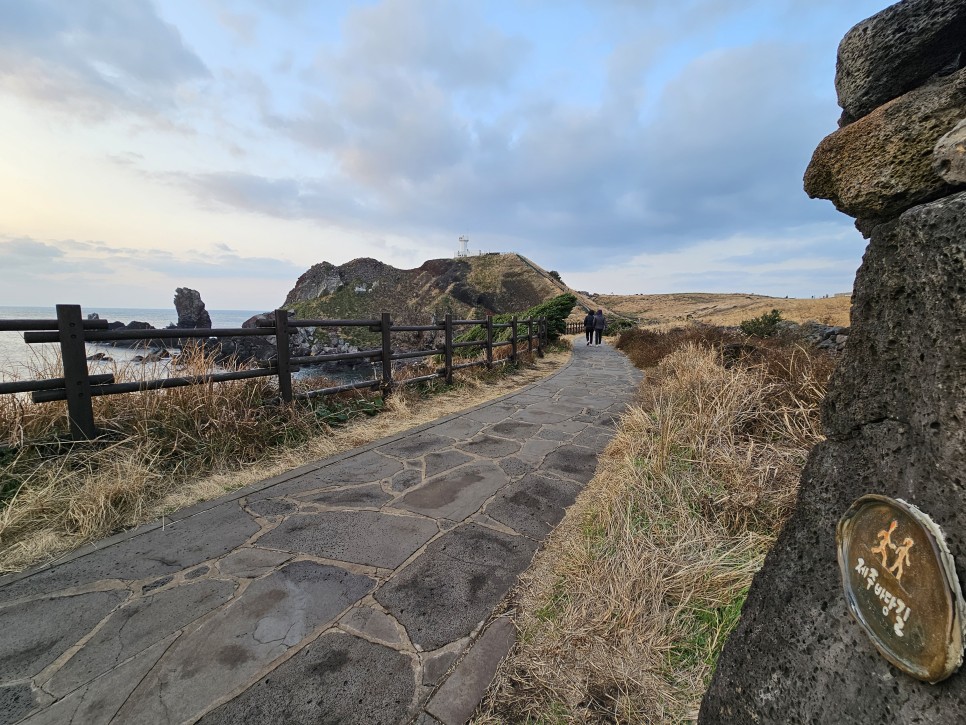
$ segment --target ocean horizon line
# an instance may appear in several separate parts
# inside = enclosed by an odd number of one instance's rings
[[[141,310],[155,312],[163,311],[164,312],[177,310],[173,305],[166,307],[115,306],[101,305],[81,305],[83,311],[97,312],[100,310]],[[0,309],[5,310],[29,310],[48,309],[52,311],[56,311],[56,305],[61,303],[57,303],[49,305],[0,305]],[[210,312],[245,312],[260,313],[274,310],[275,308],[205,308]]]

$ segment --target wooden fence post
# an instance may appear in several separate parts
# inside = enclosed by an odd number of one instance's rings
[[[67,397],[68,413],[71,437],[75,440],[92,439],[98,437],[94,421],[86,354],[81,307],[77,305],[56,305],[60,346],[64,373],[64,383]]]
[[[391,394],[393,386],[392,375],[391,344],[391,318],[390,313],[384,312],[381,315],[382,355],[382,389],[383,397],[386,398]]]
[[[533,350],[533,319],[529,318],[527,321],[527,328],[528,332],[527,337],[527,348],[528,354],[532,354]]]
[[[514,315],[511,320],[511,338],[512,342],[511,347],[511,362],[515,364],[517,361],[517,329],[518,321],[516,316]]]
[[[489,314],[486,317],[486,368],[491,370],[493,363],[493,316]]]
[[[280,393],[283,401],[290,404],[293,400],[292,377],[291,373],[288,316],[288,309],[275,309],[275,331],[277,352],[276,365]]]
[[[445,376],[445,381],[447,385],[451,385],[453,380],[453,320],[452,313],[447,312],[444,318],[444,354]]]
[[[537,320],[537,356],[540,358],[544,357],[543,346],[544,348],[545,318],[542,317]]]

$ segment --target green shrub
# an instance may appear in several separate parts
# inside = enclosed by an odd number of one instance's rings
[[[764,313],[758,317],[743,321],[739,325],[740,328],[746,335],[763,338],[773,336],[778,330],[778,323],[782,321],[781,313],[778,309],[774,309],[769,312]]]
[[[627,319],[622,318],[609,321],[604,331],[604,336],[618,335],[627,330],[636,328],[636,323]]]
[[[548,338],[551,341],[557,340],[566,330],[566,320],[577,303],[576,297],[572,294],[565,293],[519,313],[497,315],[493,317],[493,322],[498,324],[509,323],[515,314],[519,320],[529,318],[537,319],[541,317],[546,318]],[[481,341],[486,339],[486,327],[477,325],[471,328],[458,337],[456,341]],[[509,328],[500,328],[494,331],[494,341],[504,341],[510,338],[511,332]],[[522,331],[518,327],[518,334]]]

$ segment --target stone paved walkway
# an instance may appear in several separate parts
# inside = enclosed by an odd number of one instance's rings
[[[241,490],[99,543],[52,567],[0,579],[0,723],[205,723],[462,723],[470,716],[514,636],[511,622],[490,615],[596,468],[598,454],[612,435],[614,421],[632,395],[640,374],[610,346],[587,348],[578,339],[572,361],[558,373],[515,394]]]

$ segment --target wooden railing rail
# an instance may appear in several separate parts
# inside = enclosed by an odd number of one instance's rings
[[[106,320],[83,320],[80,305],[57,305],[57,319],[0,320],[0,331],[21,331],[29,344],[59,343],[64,374],[61,378],[0,383],[0,394],[30,393],[34,403],[66,400],[71,435],[75,440],[92,439],[98,435],[94,419],[92,399],[99,396],[266,377],[278,377],[279,398],[286,403],[354,390],[378,389],[388,396],[396,385],[407,385],[441,378],[452,384],[454,372],[476,366],[493,367],[493,349],[511,345],[510,362],[518,361],[518,343],[525,341],[528,350],[542,356],[547,337],[546,318],[518,320],[515,316],[508,323],[494,323],[491,315],[478,320],[454,319],[450,313],[440,322],[429,325],[393,325],[390,313],[382,313],[379,319],[351,320],[291,319],[287,310],[281,309],[274,311],[274,319],[259,319],[252,328],[108,330]],[[204,339],[216,337],[276,336],[277,355],[273,360],[257,362],[252,369],[210,373],[198,376],[175,376],[152,380],[118,383],[112,374],[89,374],[86,343]],[[381,345],[377,348],[345,353],[299,356],[291,356],[289,342],[291,333],[305,327],[367,327],[372,332],[380,332]],[[381,376],[373,379],[296,393],[293,389],[293,375],[304,365],[364,359],[381,364]],[[443,331],[443,343],[431,348],[408,351],[393,350],[392,333]],[[430,374],[395,381],[392,362],[440,356],[444,365]],[[482,326],[487,334],[483,340],[457,342],[457,327]],[[455,351],[478,347],[483,359],[454,363]],[[511,329],[510,339],[494,342],[494,330]]]

